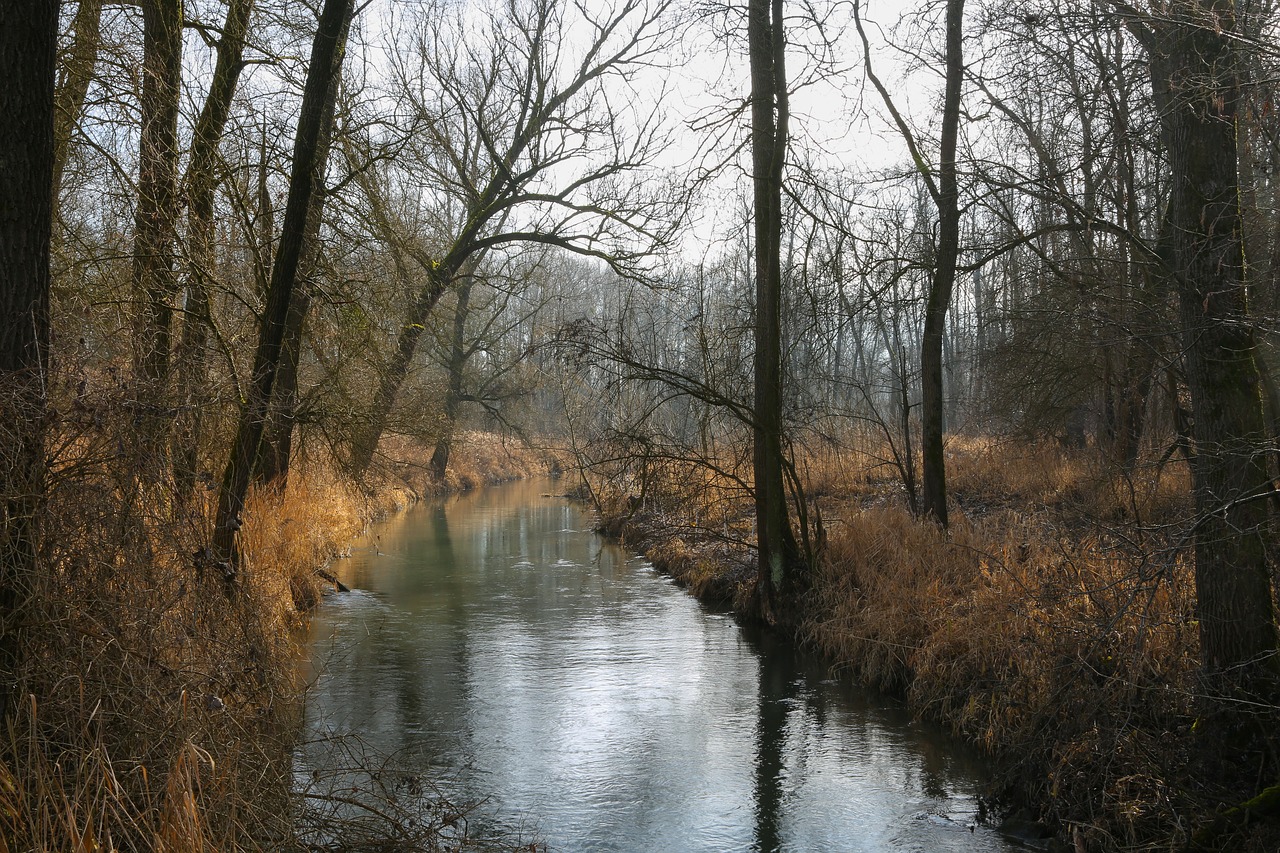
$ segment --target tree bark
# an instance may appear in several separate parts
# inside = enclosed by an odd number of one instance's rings
[[[46,468],[44,442],[47,417],[46,381],[49,341],[50,243],[53,206],[55,72],[59,3],[55,0],[8,0],[0,6],[0,111],[6,120],[0,122],[0,501],[4,502],[0,524],[0,728],[14,709],[17,672],[38,569],[37,552],[44,501]]]
[[[181,0],[142,0],[144,31],[143,87],[140,100],[141,126],[139,153],[138,194],[135,213],[133,288],[139,309],[135,336],[134,369],[140,392],[139,403],[150,410],[145,418],[151,428],[159,425],[154,407],[164,404],[169,366],[172,304],[178,290],[174,267],[175,226],[178,212],[177,175],[178,160],[177,123],[180,93],[183,9]]]
[[[1198,518],[1195,534],[1197,604],[1203,668],[1222,685],[1273,689],[1277,640],[1267,555],[1269,497],[1273,488],[1266,471],[1264,449],[1267,436],[1254,330],[1248,316],[1237,166],[1237,110],[1241,96],[1232,0],[1182,0],[1172,6],[1169,18],[1153,23],[1150,70],[1168,155],[1171,182],[1163,249],[1179,297],[1184,357],[1193,410],[1193,489]]]
[[[464,275],[457,291],[457,303],[455,307],[449,357],[447,366],[448,376],[444,408],[444,422],[443,431],[436,444],[429,465],[430,472],[438,481],[444,479],[451,451],[454,428],[462,393],[463,372],[467,359],[465,332],[473,283],[471,275]]]
[[[785,36],[781,0],[750,0],[748,7],[749,60],[751,72],[752,128],[751,134],[754,195],[755,271],[753,472],[757,523],[758,568],[757,599],[762,618],[771,623],[787,617],[787,600],[801,561],[790,521],[783,471],[782,382],[781,370],[781,187],[787,140],[788,108],[785,69]]]
[[[306,226],[326,165],[317,158],[324,126],[330,119],[325,113],[326,105],[332,110],[329,89],[334,75],[339,72],[355,0],[325,0],[313,46],[296,137],[290,187],[279,247],[276,254],[261,321],[259,342],[234,444],[224,473],[208,559],[223,569],[230,583],[235,577],[239,561],[236,537],[244,507],[244,502],[269,410],[283,343],[286,323],[304,247]]]
[[[948,0],[946,18],[946,78],[942,120],[937,195],[938,233],[931,284],[927,301],[922,341],[921,363],[922,401],[921,409],[922,451],[922,513],[944,527],[948,524],[944,447],[943,352],[946,317],[955,281],[959,249],[959,211],[956,157],[963,73],[962,34],[964,0]]]
[[[314,266],[316,261],[316,240],[313,236],[307,243],[308,271],[296,289],[287,315],[280,362],[267,424],[265,428],[252,477],[254,483],[270,486],[281,495],[287,487],[298,402],[298,376],[305,326],[312,299]]]

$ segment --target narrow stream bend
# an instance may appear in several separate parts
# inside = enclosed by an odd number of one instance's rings
[[[995,832],[974,824],[980,764],[974,755],[908,716],[892,702],[857,690],[781,643],[744,631],[727,615],[707,610],[644,562],[594,534],[578,506],[543,494],[555,487],[534,481],[493,489],[418,508],[381,526],[369,545],[340,567],[355,591],[329,597],[313,623],[307,744],[298,753],[299,772],[319,779],[339,764],[330,736],[356,733],[367,747],[440,782],[450,800],[483,802],[482,819],[512,832],[533,829],[551,850],[566,853],[716,851],[998,852],[1012,847]]]

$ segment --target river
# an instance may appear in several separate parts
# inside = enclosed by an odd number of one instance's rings
[[[982,763],[975,754],[928,725],[913,721],[896,702],[858,689],[783,643],[738,626],[730,615],[702,606],[645,562],[592,532],[590,517],[569,500],[545,495],[557,485],[528,481],[422,505],[383,524],[338,569],[354,591],[328,596],[311,625],[306,741],[297,753],[298,778],[354,786],[352,761],[388,760],[401,773],[420,773],[453,802],[480,802],[468,820],[471,827],[536,839],[562,852],[843,851],[935,853],[1011,850],[1015,845],[975,820]]]

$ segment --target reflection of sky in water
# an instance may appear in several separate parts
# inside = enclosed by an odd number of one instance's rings
[[[535,823],[555,851],[987,851],[1004,849],[998,837],[964,828],[975,808],[969,760],[940,750],[937,736],[879,700],[855,692],[766,637],[745,636],[729,618],[707,611],[643,563],[591,534],[578,510],[559,499],[539,497],[537,484],[519,484],[416,510],[383,526],[371,546],[340,567],[359,590],[330,598],[313,626],[316,665],[307,721],[316,734],[355,732],[403,766],[430,769],[458,799],[486,799],[491,819],[514,826]],[[320,741],[300,751],[304,769],[329,770],[337,760]]]

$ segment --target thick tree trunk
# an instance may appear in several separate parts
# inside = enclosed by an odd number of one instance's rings
[[[334,75],[339,72],[355,0],[326,0],[315,35],[296,137],[288,201],[261,322],[259,342],[237,433],[222,481],[216,518],[208,558],[225,571],[229,581],[234,579],[239,559],[235,535],[241,524],[244,502],[269,410],[284,339],[287,317],[301,262],[308,216],[312,215],[313,198],[322,178],[325,164],[317,159],[323,128],[328,119],[324,107],[333,105],[328,93]]]
[[[5,0],[0,7],[0,116],[0,232],[0,562],[0,729],[14,709],[16,678],[37,570],[37,551],[45,488],[46,371],[49,343],[50,246],[53,205],[54,138],[54,87],[59,3],[55,0]]]
[[[1273,686],[1277,639],[1267,554],[1269,480],[1263,452],[1267,434],[1254,334],[1247,310],[1237,164],[1236,120],[1240,94],[1231,0],[1183,0],[1173,6],[1171,18],[1156,23],[1151,64],[1153,86],[1161,112],[1171,174],[1164,250],[1179,296],[1185,364],[1193,408],[1193,489],[1198,518],[1195,534],[1197,603],[1203,664],[1207,673],[1227,684],[1252,687]]]
[[[788,113],[784,57],[785,42],[781,0],[749,0],[748,30],[751,77],[756,299],[754,334],[754,485],[757,520],[758,568],[757,598],[761,614],[770,623],[787,616],[788,597],[801,561],[792,529],[783,473],[782,384],[781,373],[781,186],[787,139]]]
[[[180,502],[188,499],[196,482],[203,407],[207,392],[207,356],[210,316],[210,284],[215,278],[214,223],[214,199],[220,180],[217,168],[218,150],[243,65],[243,51],[254,0],[231,0],[218,48],[212,82],[195,128],[185,187],[188,210],[188,266],[186,278],[186,301],[177,358],[179,406],[173,441],[175,492]]]
[[[138,194],[135,213],[133,288],[139,310],[134,345],[134,372],[139,385],[139,403],[147,409],[145,418],[149,426],[145,439],[152,439],[162,417],[155,409],[166,404],[170,351],[171,320],[177,288],[174,266],[175,225],[178,213],[177,176],[178,159],[177,124],[180,94],[183,8],[181,0],[142,0],[144,31],[143,87],[140,102],[141,124],[139,155]]]
[[[922,513],[945,527],[948,523],[944,446],[943,352],[946,317],[955,281],[959,248],[959,212],[956,158],[961,92],[963,78],[962,31],[964,0],[948,0],[946,20],[946,79],[942,121],[937,204],[939,219],[933,273],[926,309],[921,351]]]

